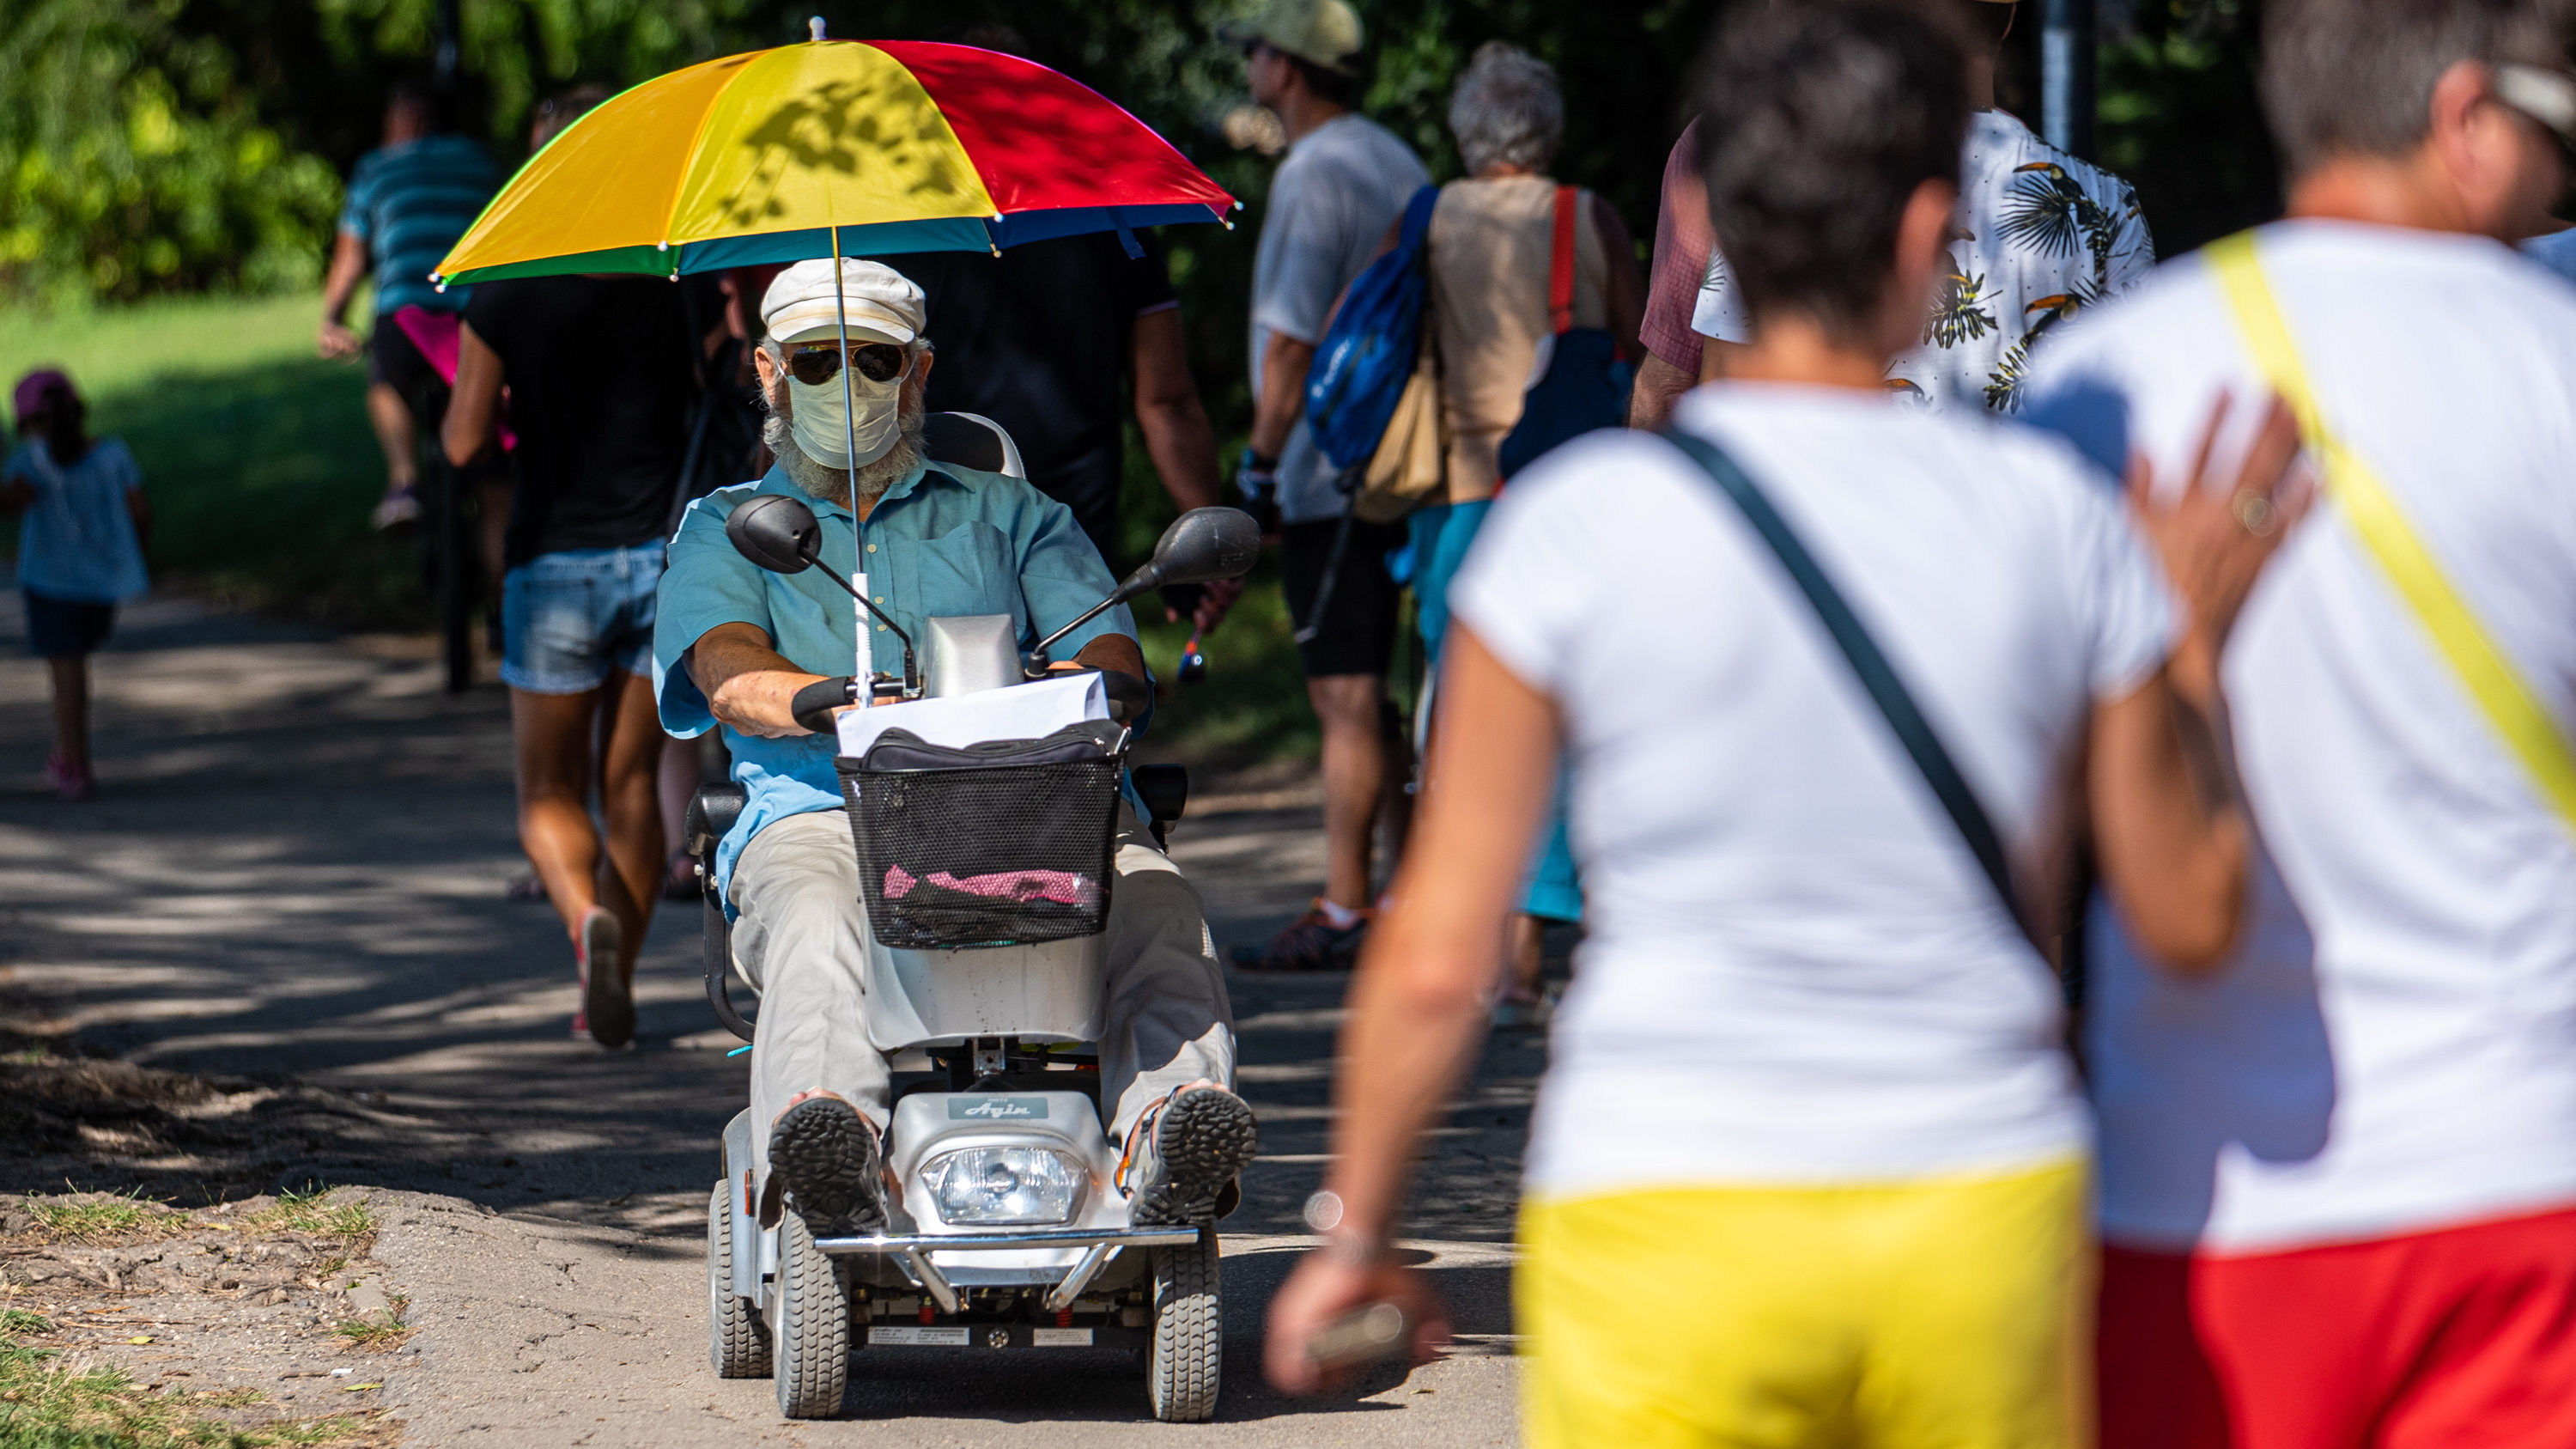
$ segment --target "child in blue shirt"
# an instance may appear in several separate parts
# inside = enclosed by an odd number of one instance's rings
[[[0,512],[23,513],[17,574],[25,599],[30,650],[50,665],[56,745],[46,771],[59,796],[68,802],[86,799],[94,792],[88,728],[89,659],[111,632],[117,602],[142,595],[148,587],[141,546],[151,518],[136,463],[122,440],[87,437],[85,404],[65,373],[40,369],[19,380],[12,394],[20,445],[0,467]]]

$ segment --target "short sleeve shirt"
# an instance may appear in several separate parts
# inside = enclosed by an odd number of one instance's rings
[[[1694,119],[1674,144],[1664,170],[1641,341],[1658,359],[1695,377],[1700,369],[1703,338],[1692,326],[1698,296],[1705,286],[1714,244],[1699,181],[1699,121]]]
[[[46,440],[29,440],[0,466],[0,479],[31,484],[37,496],[21,522],[17,571],[21,586],[48,597],[72,602],[111,603],[140,596],[149,589],[144,560],[128,503],[128,494],[142,485],[139,467],[122,439],[96,439],[78,461],[66,467],[54,461]]]
[[[1947,248],[1950,267],[1942,279],[1919,346],[1898,358],[1888,371],[1888,387],[1904,399],[1935,410],[2016,412],[2034,348],[2062,321],[2141,282],[2155,265],[2153,244],[2134,190],[2117,176],[2056,149],[2006,112],[1991,110],[1975,115],[1962,153],[1960,223]],[[1750,341],[1750,317],[1721,254],[1712,253],[1693,324],[1701,334],[1730,341]]]
[[[2097,910],[2088,1050],[2102,1128],[2103,1235],[2128,1246],[2213,1253],[2271,1252],[2423,1231],[2576,1205],[2576,835],[2550,806],[2330,495],[2268,566],[2233,629],[2224,666],[2232,742],[2263,850],[2247,927],[2231,960],[2206,977],[2181,982],[2157,970]],[[2395,227],[2305,219],[2260,228],[2255,251],[2328,428],[2373,474],[2462,601],[2560,730],[2576,739],[2576,290],[2493,240]],[[2219,398],[2234,400],[2213,458],[2222,477],[2242,455],[2267,389],[2214,272],[2199,255],[2162,267],[2137,295],[2078,318],[2043,354],[2028,416],[2108,460],[2142,456],[2165,487],[2181,487]]]
[[[1566,728],[1572,840],[1584,874],[1588,934],[1556,1033],[1527,1165],[1532,1192],[1565,1195],[1669,1185],[1889,1182],[1948,1172],[2015,1170],[2081,1153],[2086,1119],[2059,1042],[2061,994],[1799,591],[1713,482],[1666,442],[1610,431],[1572,443],[1521,473],[1490,516],[1450,596],[1455,616],[1515,675],[1556,701]],[[1978,417],[1923,416],[1878,394],[1721,382],[1684,400],[1676,423],[1719,444],[1764,487],[1887,653],[2023,864],[2049,845],[2067,768],[2096,703],[2127,697],[2162,663],[2172,628],[2166,585],[2106,481],[2058,441]]]
[[[1418,158],[1383,125],[1347,112],[1298,139],[1272,180],[1255,261],[1250,343],[1253,390],[1259,395],[1263,354],[1273,331],[1306,342],[1319,341],[1333,303],[1374,257],[1411,196],[1430,179]],[[1348,502],[1334,487],[1334,472],[1302,420],[1292,431],[1278,468],[1282,517],[1292,523],[1339,517]]]
[[[859,605],[815,568],[794,576],[770,573],[742,558],[725,538],[724,523],[736,505],[760,493],[782,494],[806,502],[821,522],[823,564],[866,588],[870,600],[918,640],[927,617],[1010,614],[1024,651],[1112,592],[1116,582],[1067,509],[1022,480],[942,464],[915,470],[887,490],[862,526],[846,508],[809,497],[778,468],[762,480],[719,490],[691,503],[671,544],[657,602],[653,678],[663,726],[679,739],[701,735],[717,724],[681,657],[709,630],[726,623],[747,622],[770,636],[773,648],[800,668],[828,677],[859,672]],[[766,824],[797,813],[841,808],[833,737],[817,733],[778,738],[743,735],[726,726],[724,738],[749,799],[743,816],[719,847],[716,865],[720,892],[742,847]],[[1120,605],[1074,630],[1050,652],[1068,660],[1097,637],[1136,634],[1131,615]],[[871,622],[865,671],[900,674],[902,646],[883,625]]]
[[[892,254],[878,259],[921,285],[928,299],[924,333],[938,346],[938,362],[929,379],[927,404],[932,410],[973,412],[1000,422],[1020,450],[1030,480],[1043,493],[1066,504],[1105,555],[1115,548],[1125,429],[1123,384],[1132,370],[1132,333],[1138,317],[1177,306],[1161,247],[1148,235],[1137,238],[1141,255],[1131,258],[1113,234],[1101,233],[1025,243],[994,256],[976,251]]]
[[[367,153],[352,172],[338,229],[367,243],[373,265],[376,315],[383,317],[407,305],[434,311],[463,311],[471,290],[465,287],[439,292],[428,278],[498,189],[502,178],[485,147],[468,137],[438,134]]]

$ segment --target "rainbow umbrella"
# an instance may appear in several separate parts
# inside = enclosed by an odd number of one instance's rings
[[[737,266],[874,253],[992,249],[1059,236],[1117,230],[1133,249],[1133,228],[1222,220],[1238,203],[1133,115],[1071,79],[1021,58],[955,44],[824,40],[817,19],[814,41],[714,60],[660,76],[600,104],[558,135],[494,198],[431,276],[442,285],[527,275],[620,271],[672,276]]]

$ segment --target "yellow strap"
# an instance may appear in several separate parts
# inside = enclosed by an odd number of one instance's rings
[[[2211,244],[2205,250],[2259,369],[2294,412],[2311,451],[2323,461],[2328,496],[2341,507],[2356,533],[2410,607],[2512,753],[2520,759],[2547,801],[2576,830],[2576,756],[2561,730],[2448,579],[2406,519],[2379,476],[2326,427],[2295,346],[2258,262],[2253,234],[2248,231]]]

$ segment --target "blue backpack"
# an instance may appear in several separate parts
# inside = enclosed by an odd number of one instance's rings
[[[1408,202],[1396,248],[1374,260],[1353,282],[1318,346],[1306,384],[1306,418],[1321,451],[1337,469],[1366,464],[1376,452],[1416,364],[1427,282],[1424,242],[1439,188],[1425,185]]]

